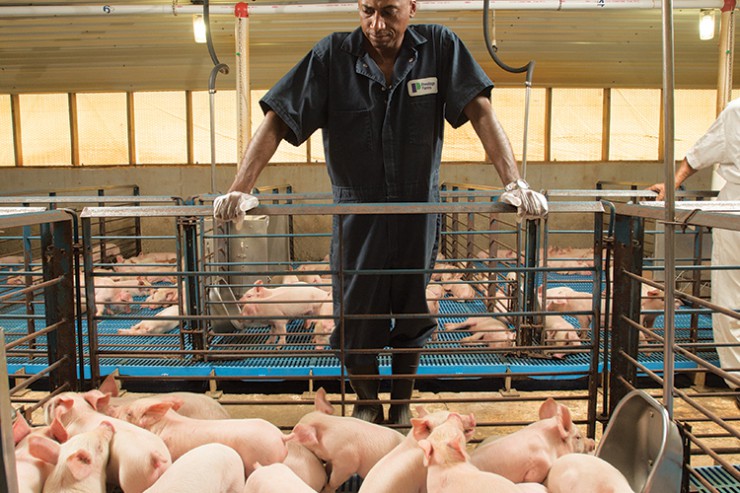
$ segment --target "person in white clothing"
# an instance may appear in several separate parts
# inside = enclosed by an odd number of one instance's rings
[[[685,180],[701,169],[706,168],[718,163],[718,173],[726,182],[718,196],[718,200],[740,201],[740,97],[728,104],[708,130],[689,150],[675,174],[675,186],[679,187]],[[731,378],[724,379],[731,389],[740,389],[740,320],[720,313],[714,313],[712,317],[714,339],[717,344],[729,344],[734,346],[717,347],[721,367],[730,373]],[[713,270],[711,274],[711,295],[713,303],[736,310],[740,307],[740,268]],[[712,262],[713,266],[740,266],[740,231],[713,228]],[[656,200],[663,200],[665,192],[665,183],[657,183],[648,188],[658,193]],[[736,403],[740,409],[740,394],[736,398]]]

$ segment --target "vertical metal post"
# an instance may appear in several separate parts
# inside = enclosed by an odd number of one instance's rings
[[[694,254],[693,265],[696,267],[702,265],[703,249],[703,236],[704,228],[696,225],[694,239]],[[691,291],[693,296],[699,298],[701,295],[701,286],[702,270],[698,268],[692,271]],[[698,342],[698,333],[699,313],[692,312],[690,320],[690,342]],[[689,351],[695,352],[695,348],[690,348]]]
[[[673,348],[675,337],[675,246],[675,179],[674,136],[675,132],[674,117],[674,55],[673,0],[665,0],[661,3],[662,17],[663,49],[663,95],[664,145],[665,201],[665,249],[664,253],[665,269],[664,347],[663,404],[671,418],[673,417],[674,356]]]
[[[134,255],[139,255],[142,251],[142,236],[141,217],[138,216],[134,218],[135,240],[135,250]],[[133,190],[133,196],[140,196],[140,189],[138,185],[134,185]],[[135,202],[134,206],[139,206],[141,202]]]
[[[23,226],[22,230],[23,240],[23,254],[24,258],[23,267],[24,271],[31,272],[31,264],[33,260],[32,241],[32,230],[30,226]],[[35,319],[33,316],[35,313],[35,307],[33,303],[34,299],[34,292],[30,289],[24,296],[26,311],[28,318],[26,321],[27,333],[31,334],[35,332]],[[33,276],[24,276],[24,283],[25,287],[30,287],[33,283]],[[29,340],[29,349],[36,349],[36,340]],[[29,202],[22,205],[26,207],[30,206]]]
[[[631,390],[621,379],[631,384],[636,383],[636,367],[622,356],[623,353],[636,359],[638,351],[639,335],[624,319],[639,320],[640,312],[641,290],[639,285],[624,273],[631,272],[641,276],[644,238],[644,219],[616,214],[615,225],[614,258],[615,273],[613,301],[612,336],[609,379],[611,395],[609,405],[610,415],[619,401]]]
[[[196,218],[189,217],[180,219],[185,241],[184,249],[185,269],[186,274],[185,279],[187,298],[187,306],[183,305],[186,310],[188,315],[200,315],[198,288],[199,282],[199,278],[196,274],[198,270],[198,246],[197,223]],[[201,350],[205,349],[205,337],[206,331],[205,322],[198,320],[190,320],[191,330],[190,343],[193,350]],[[199,328],[199,333],[196,338],[195,327]]]
[[[2,439],[0,442],[0,450],[3,463],[3,467],[0,471],[0,490],[9,493],[18,493],[19,490],[17,478],[12,428],[12,424],[15,418],[15,412],[11,405],[10,398],[9,380],[8,379],[4,329],[0,327],[0,436]]]
[[[95,318],[96,309],[94,287],[93,267],[91,241],[92,241],[92,221],[90,217],[82,217],[83,249],[83,260],[85,280],[86,313],[87,319],[88,342],[90,366],[90,376],[93,386],[96,387],[100,384],[100,364],[98,352],[98,345],[97,322]],[[82,352],[85,348],[80,348]]]
[[[603,214],[596,212],[594,219],[594,267],[592,295],[593,304],[592,308],[593,312],[591,338],[591,349],[588,385],[589,393],[587,409],[587,437],[595,438],[596,431],[596,418],[597,398],[599,382],[599,369],[598,371],[601,336],[601,299],[602,283],[603,219]]]
[[[60,282],[46,287],[44,291],[46,323],[48,327],[57,323],[59,328],[47,334],[49,364],[63,360],[63,364],[49,375],[49,384],[51,389],[56,389],[68,382],[73,390],[78,387],[76,368],[76,350],[74,320],[74,305],[72,283],[72,221],[61,221],[51,224],[41,224],[41,241],[44,282],[60,277]]]
[[[537,271],[530,270],[537,266],[539,242],[539,220],[527,220],[524,228],[526,233],[525,248],[525,266],[528,270],[523,273],[523,305],[524,311],[530,313],[536,310],[536,289],[535,291]],[[530,345],[535,342],[534,331],[531,327],[535,321],[532,315],[522,317],[522,325],[527,325],[531,328],[522,332],[522,343],[525,345]]]

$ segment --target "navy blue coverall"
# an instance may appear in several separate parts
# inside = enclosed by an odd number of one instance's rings
[[[489,95],[493,84],[458,37],[446,27],[438,25],[412,25],[407,28],[390,84],[363,47],[363,34],[360,28],[350,33],[335,33],[323,39],[260,100],[263,111],[273,110],[290,129],[285,139],[297,147],[321,127],[334,201],[338,203],[439,202],[439,172],[445,119],[455,128],[468,121],[462,109],[479,94]],[[386,318],[347,319],[345,325],[345,349],[417,348],[423,346],[437,323],[432,317],[388,319],[400,313],[428,313],[425,292],[428,274],[348,274],[343,279],[343,292],[339,293],[340,279],[334,275],[334,310],[337,317],[341,297],[346,315],[385,314]],[[331,256],[332,269],[359,270],[429,269],[434,263],[439,232],[438,215],[398,215],[344,215],[334,217]],[[371,364],[377,359],[375,354],[349,354],[345,362],[348,369]],[[330,339],[332,348],[339,349],[340,341],[338,328]],[[338,247],[341,221],[342,251]]]

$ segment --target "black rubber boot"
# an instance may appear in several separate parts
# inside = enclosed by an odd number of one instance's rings
[[[392,371],[393,375],[415,375],[418,370],[420,353],[399,353],[392,356]],[[415,382],[414,378],[392,379],[391,400],[408,400],[411,398]],[[411,412],[410,409],[410,403],[392,403],[389,410],[389,423],[410,427]]]
[[[379,375],[378,366],[360,366],[347,369],[350,376],[350,383],[359,400],[378,400],[378,396],[380,384],[380,380],[353,379],[352,376]],[[354,405],[352,413],[352,417],[378,424],[382,423],[384,419],[383,406],[379,403],[375,404],[370,404]]]

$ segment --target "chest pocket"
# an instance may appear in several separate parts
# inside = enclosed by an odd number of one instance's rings
[[[371,111],[367,109],[361,109],[359,110],[333,110],[330,114],[328,125],[331,139],[331,147],[338,153],[334,157],[340,159],[348,159],[355,158],[362,153],[368,153],[374,151],[372,120]]]
[[[436,107],[436,95],[426,95],[413,98],[410,104],[410,116],[408,134],[410,143],[420,145],[431,145],[435,135],[435,129],[437,124]]]

